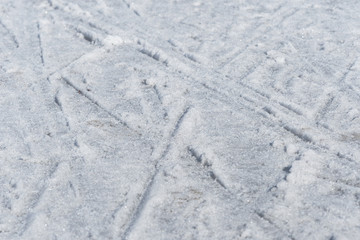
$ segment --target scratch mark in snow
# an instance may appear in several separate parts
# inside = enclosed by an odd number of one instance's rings
[[[37,23],[38,34],[37,36],[39,44],[40,52],[40,56],[42,65],[44,66],[44,61],[43,50],[41,37],[40,32],[40,25],[38,21]]]
[[[347,68],[345,72],[342,76],[339,81],[341,83],[345,81],[347,77],[347,76],[351,70],[352,68],[355,64],[357,60],[357,59],[353,61]]]
[[[154,180],[157,175],[160,169],[156,168],[148,183],[141,197],[140,201],[135,209],[127,228],[126,229],[123,234],[121,238],[122,239],[124,240],[127,239],[129,234],[130,234],[141,215],[149,199],[149,195],[154,184]]]
[[[310,142],[309,143],[313,142],[312,138],[303,132],[292,127],[285,125],[283,128],[297,137],[306,142]]]
[[[301,111],[299,110],[287,103],[279,102],[280,105],[289,110],[300,116],[303,115]]]
[[[84,40],[88,41],[91,44],[95,44],[97,41],[91,33],[84,31],[78,28],[75,28],[75,31],[79,34],[84,38]]]
[[[75,63],[83,57],[87,55],[87,54],[91,54],[92,52],[84,54],[83,54],[73,60],[66,64],[61,67],[53,72],[49,74],[48,79],[55,74],[65,69],[71,65]]]
[[[184,118],[189,111],[191,107],[189,105],[183,112],[178,119],[176,123],[173,131],[171,135],[171,138],[173,138],[177,133],[181,124],[182,123]]]
[[[18,47],[19,49],[19,44],[16,37],[10,30],[10,29],[7,28],[5,24],[1,21],[1,20],[0,18],[0,25],[8,32],[12,39],[17,49]]]
[[[255,211],[255,214],[261,219],[265,221],[276,228],[277,229],[282,232],[282,234],[286,235],[286,236],[292,240],[295,240],[295,238],[285,230],[284,230],[278,226],[270,219],[266,216],[265,217],[264,213],[257,211]]]
[[[161,56],[160,56],[159,52],[154,52],[148,49],[144,48],[140,49],[138,51],[143,54],[149,57],[150,57],[155,60],[162,63],[166,66],[168,66],[168,61],[166,60],[162,60]]]
[[[187,149],[191,156],[194,157],[197,163],[202,164],[203,167],[209,169],[208,173],[211,179],[213,180],[226,190],[227,188],[224,183],[220,180],[220,178],[216,175],[211,167],[211,165],[208,161],[203,158],[203,154],[200,155],[193,147],[189,146],[188,145]]]
[[[20,236],[22,236],[29,228],[32,223],[34,219],[34,215],[33,211],[39,203],[41,200],[48,186],[49,182],[49,181],[57,170],[59,166],[59,162],[56,162],[49,170],[47,176],[44,177],[42,181],[43,181],[43,183],[40,189],[35,195],[28,208],[28,211],[25,218],[25,223],[20,232],[19,233]]]
[[[129,3],[125,0],[123,0],[124,3],[127,7],[129,9],[136,15],[140,17],[140,15],[137,11],[133,9]]]
[[[153,86],[154,91],[157,96],[159,101],[160,101],[161,104],[162,102],[162,97],[156,85]]]
[[[178,119],[175,125],[174,130],[170,136],[169,142],[162,153],[160,157],[160,158],[155,161],[155,169],[146,186],[139,202],[133,213],[128,225],[121,238],[121,239],[126,240],[133,229],[141,215],[149,199],[149,196],[151,191],[154,184],[154,181],[159,172],[159,163],[166,157],[169,152],[173,138],[175,137],[185,116],[189,111],[191,107],[187,106],[185,109]]]
[[[139,133],[131,128],[130,128],[128,124],[110,111],[103,106],[97,101],[85,92],[79,88],[74,85],[71,81],[64,77],[61,77],[61,80],[67,84],[69,86],[75,90],[81,95],[86,98],[95,105],[104,111],[110,116],[116,120],[121,124],[127,128],[135,132],[139,135]]]

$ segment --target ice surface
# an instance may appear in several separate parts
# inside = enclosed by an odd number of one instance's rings
[[[333,239],[357,239],[360,235],[360,3],[353,0],[337,1],[254,1],[216,0],[209,1],[101,0],[81,1],[59,0],[1,0],[0,6],[0,239]]]

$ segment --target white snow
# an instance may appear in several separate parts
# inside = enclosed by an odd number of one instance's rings
[[[357,239],[360,233],[360,3],[353,0],[337,1],[250,1],[220,0],[205,1],[105,0],[78,1],[62,0],[2,0],[0,7],[0,239],[330,239]]]

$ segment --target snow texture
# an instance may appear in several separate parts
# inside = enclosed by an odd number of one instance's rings
[[[222,239],[359,239],[360,232],[360,0],[273,1],[245,0],[132,0],[93,0],[81,1],[59,0],[0,0],[0,239]]]

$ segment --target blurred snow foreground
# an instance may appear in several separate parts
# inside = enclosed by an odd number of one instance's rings
[[[1,0],[0,9],[0,239],[273,239],[359,239],[360,232],[360,2],[355,0],[335,1],[276,1],[218,0],[207,1],[105,0],[76,1],[64,0]]]

